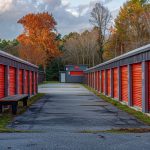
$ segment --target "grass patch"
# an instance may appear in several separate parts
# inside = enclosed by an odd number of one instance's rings
[[[24,113],[26,110],[28,108],[37,101],[45,95],[44,93],[39,93],[29,99],[28,100],[28,104],[27,108],[26,108],[22,106],[22,102],[19,102],[18,106],[18,110],[17,115]]]
[[[149,125],[150,125],[150,117],[147,115],[139,111],[133,109],[126,105],[124,105],[117,101],[113,100],[113,99],[102,94],[99,94],[98,92],[91,88],[86,85],[82,85],[89,90],[94,93],[99,97],[109,103],[110,103],[115,106],[121,110],[122,110],[128,113],[129,114],[130,114],[136,118],[140,121],[141,121],[146,124]]]
[[[22,131],[18,130],[8,129],[6,126],[13,120],[14,116],[14,115],[11,114],[11,110],[9,110],[11,109],[7,110],[1,114],[0,119],[0,133],[7,132],[9,133],[14,132],[28,132],[26,131]],[[28,100],[28,106],[26,108],[22,106],[22,102],[19,102],[18,106],[18,110],[17,115],[19,115],[25,112],[27,108],[28,108],[34,103],[45,95],[46,94],[40,93],[32,97]]]
[[[119,133],[117,134],[126,133],[146,133],[150,132],[150,128],[121,128],[119,129],[102,130],[83,130],[78,133],[82,133],[91,134],[106,133]]]
[[[29,130],[18,130],[6,128],[0,128],[0,133],[41,133],[41,131],[37,131],[33,130],[35,131]]]

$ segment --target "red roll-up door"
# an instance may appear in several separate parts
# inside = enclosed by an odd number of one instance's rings
[[[35,71],[34,76],[34,93],[36,93],[37,83],[37,73]]]
[[[25,71],[25,93],[28,94],[29,94],[29,87],[28,89],[29,85],[29,71]]]
[[[136,106],[141,108],[142,106],[142,64],[140,63],[136,64],[133,64],[132,67],[132,94],[133,102],[133,106]]]
[[[93,71],[91,74],[92,78],[91,76],[91,83],[92,83],[91,87],[93,88]]]
[[[110,97],[111,91],[111,73],[110,69],[108,70],[107,71],[107,95],[109,95]]]
[[[88,73],[88,80],[89,78],[88,82],[88,86],[90,86],[90,73]]]
[[[19,94],[23,94],[23,70],[19,70]]]
[[[94,86],[94,75],[92,71],[92,89]]]
[[[150,60],[148,63],[148,109],[150,112]]]
[[[98,90],[99,78],[98,77],[99,71],[97,71],[97,77],[96,88],[97,92],[99,89]]]
[[[89,73],[87,73],[88,79],[88,87],[89,85]]]
[[[89,81],[88,77],[88,73],[86,73],[87,75],[87,84],[86,82],[87,86]]]
[[[102,90],[101,88],[102,93],[104,93],[105,85],[105,71],[104,70],[100,73],[102,73],[101,76],[102,74],[101,79],[101,86]]]
[[[97,90],[97,70],[95,73],[95,90]]]
[[[95,71],[94,73],[94,88],[96,91],[96,83],[97,77],[96,79],[97,76]]]
[[[98,70],[97,74],[98,78],[97,76],[97,89],[99,93],[100,90],[100,72]]]
[[[87,75],[88,74],[84,73],[84,77],[85,81],[84,81],[86,85],[87,83]]]
[[[3,98],[5,95],[5,66],[4,65],[0,65],[0,98]]]
[[[70,75],[73,76],[83,76],[84,74],[84,72],[82,71],[70,71]]]
[[[91,85],[91,76],[89,72],[89,88]]]
[[[91,73],[89,73],[90,79],[90,83],[89,81],[90,84],[90,88],[91,86]]]
[[[122,66],[121,69],[121,100],[127,102],[128,102],[128,67],[126,66]]]
[[[118,87],[119,89],[118,84],[118,68],[114,68],[113,71],[113,96],[114,98],[118,98]]]
[[[92,73],[90,73],[90,87],[92,87]]]
[[[16,69],[14,67],[10,67],[9,70],[9,95],[11,96],[16,94]]]
[[[34,80],[32,81],[34,81],[33,85],[34,89],[33,92],[36,93],[36,84],[34,83],[36,83],[35,79],[36,81],[35,76],[35,72],[33,72],[33,76]]]
[[[33,72],[30,72],[30,93],[32,96],[33,90]]]

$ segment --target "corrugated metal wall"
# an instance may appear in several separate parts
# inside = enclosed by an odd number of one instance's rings
[[[108,96],[113,98],[118,101],[122,102],[127,105],[131,106],[137,109],[147,113],[150,112],[150,44],[148,45],[147,45],[132,51],[116,58],[96,66],[88,69],[84,73],[87,74],[89,83],[87,85],[104,94]],[[96,87],[93,86],[93,83],[95,83]],[[94,73],[95,74],[95,78],[93,78]]]
[[[13,56],[2,51],[0,51],[0,98],[2,98],[10,95],[23,94],[27,94],[30,96],[37,93],[37,84],[38,84],[37,80],[38,74],[37,75],[38,69],[38,67],[28,62]],[[29,78],[29,72],[31,72],[31,78]],[[33,75],[36,74],[35,76]]]

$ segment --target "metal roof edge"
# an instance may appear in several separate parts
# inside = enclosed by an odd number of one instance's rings
[[[136,55],[140,53],[143,53],[147,51],[150,51],[150,44],[148,44],[146,45],[141,47],[134,50],[128,52],[124,54],[114,58],[103,63],[97,65],[93,67],[87,69],[84,71],[87,71],[100,67],[104,65],[110,64],[110,63],[118,61],[132,56]]]
[[[12,55],[1,50],[0,51],[0,55],[7,58],[11,59],[24,64],[37,68],[39,68],[39,67],[29,62],[24,60]]]
[[[78,65],[65,65],[65,67],[68,66],[89,66],[86,64],[82,65],[84,64],[80,64]]]

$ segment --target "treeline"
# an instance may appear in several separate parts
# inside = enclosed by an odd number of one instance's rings
[[[10,40],[0,39],[0,50],[2,50],[13,55],[18,56],[19,56],[18,51],[18,47],[19,43],[16,39],[12,40]]]
[[[105,58],[108,59],[112,58],[127,52],[134,49],[150,43],[150,5],[147,0],[131,0],[127,2],[126,2],[120,10],[119,14],[115,20],[115,24],[113,29],[112,27],[112,31],[111,35],[108,40],[108,43],[105,48],[106,49]]]
[[[19,57],[37,65],[40,66],[40,69],[45,71],[46,73],[47,80],[58,80],[59,76],[59,70],[63,70],[64,65],[71,64],[86,64],[90,67],[94,66],[110,59],[116,57],[129,51],[147,44],[150,43],[150,4],[148,0],[128,0],[120,9],[119,14],[114,21],[110,12],[102,3],[96,3],[94,7],[91,12],[91,16],[89,21],[94,27],[81,33],[73,32],[61,38],[61,36],[58,32],[56,28],[57,23],[54,18],[52,14],[46,13],[28,14],[17,21],[23,26],[24,30],[15,40],[0,40],[0,49]]]
[[[118,56],[134,49],[150,43],[150,3],[146,0],[129,0],[121,7],[119,13],[117,17],[113,22],[111,15],[108,9],[104,7],[102,3],[96,3],[91,13],[90,23],[94,26],[92,30],[86,31],[82,33],[72,33],[64,37],[64,54],[63,59],[65,63],[72,64],[87,64],[91,67],[110,59]]]
[[[89,31],[87,30],[80,34],[78,33],[71,33],[68,35],[64,37],[64,54],[62,58],[65,64],[90,64],[88,65],[93,66],[97,63],[99,63],[100,56],[99,55],[98,37],[98,33],[97,28],[95,28],[91,31]]]

